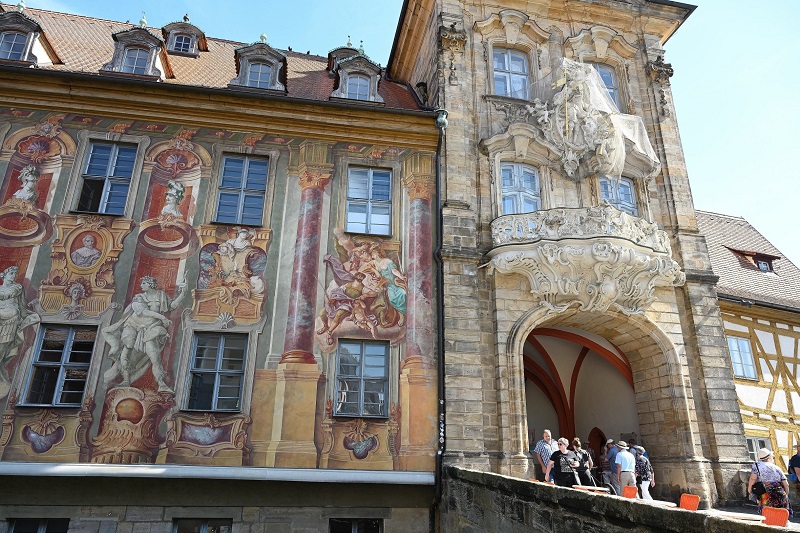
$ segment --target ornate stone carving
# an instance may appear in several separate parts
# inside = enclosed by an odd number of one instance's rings
[[[659,103],[661,107],[661,113],[665,118],[669,118],[672,114],[667,96],[667,90],[662,87],[659,91]]]
[[[173,405],[174,395],[167,393],[157,393],[129,387],[116,387],[107,392],[104,408],[104,414],[99,435],[93,439],[94,450],[91,463],[123,464],[152,463],[155,450],[159,447],[158,427],[162,414]]]
[[[578,303],[581,310],[606,311],[612,304],[627,314],[642,314],[655,299],[655,287],[681,286],[685,281],[685,275],[672,257],[667,235],[654,225],[623,213],[610,206],[581,209],[557,209],[522,215],[511,215],[498,218],[492,224],[494,242],[497,247],[491,251],[489,267],[493,272],[522,274],[529,279],[532,293],[542,306],[553,311],[560,311]]]
[[[442,52],[448,53],[449,64],[449,69],[448,84],[453,85],[458,84],[456,61],[456,54],[463,54],[467,39],[466,32],[456,29],[456,24],[452,23],[449,27],[443,26],[439,27],[439,35]]]
[[[664,56],[659,56],[653,61],[649,61],[646,65],[646,70],[651,79],[654,81],[664,85],[670,85],[670,79],[674,73],[671,63],[664,63]]]
[[[175,462],[197,464],[207,464],[231,466],[240,466],[248,464],[250,449],[247,445],[247,429],[252,420],[249,416],[241,414],[222,415],[209,413],[192,414],[179,412],[174,414],[167,422],[167,433],[164,448],[166,452],[166,462]]]
[[[55,221],[56,237],[52,244],[51,258],[52,262],[49,276],[41,283],[39,300],[42,309],[49,313],[59,312],[63,307],[78,304],[82,306],[82,312],[88,316],[98,316],[110,305],[114,294],[114,268],[121,252],[123,240],[133,228],[133,221],[116,217],[104,217],[93,215],[80,215],[58,214]],[[73,298],[79,291],[77,285],[81,285],[83,290],[78,299],[73,302]]]
[[[266,266],[266,251],[269,244],[271,232],[267,229],[254,229],[238,227],[227,228],[217,225],[200,227],[199,232],[202,247],[200,253],[200,270],[197,285],[197,289],[193,291],[194,299],[194,318],[204,322],[219,322],[223,324],[251,324],[260,320],[265,293],[265,286],[263,276]]]

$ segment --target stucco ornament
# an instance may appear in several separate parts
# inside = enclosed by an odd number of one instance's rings
[[[18,177],[21,184],[20,188],[13,193],[13,198],[22,200],[31,203],[35,202],[37,195],[36,187],[40,174],[34,165],[28,165],[22,169]]]
[[[538,305],[557,312],[577,304],[584,311],[604,311],[613,306],[628,314],[641,314],[656,300],[655,288],[679,286],[685,282],[685,275],[672,257],[667,235],[653,224],[626,214],[610,206],[598,206],[588,208],[556,209],[521,215],[511,215],[498,218],[492,224],[495,248],[488,254],[491,258],[488,266],[492,272],[521,274],[529,280],[532,294],[538,299]]]

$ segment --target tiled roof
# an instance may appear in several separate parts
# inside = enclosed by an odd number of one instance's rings
[[[136,24],[125,23],[31,8],[26,8],[24,14],[38,22],[63,64],[41,67],[45,69],[94,74],[100,74],[100,68],[112,58],[114,47],[112,34],[134,28]],[[234,55],[234,50],[249,44],[207,37],[208,52],[200,52],[198,57],[169,55],[169,61],[175,78],[162,79],[163,83],[214,88],[225,88],[237,76]],[[327,70],[327,57],[280,50],[287,58],[287,96],[296,98],[321,101],[330,100],[334,82]],[[384,79],[379,81],[379,93],[384,100],[385,107],[416,110],[421,109],[408,86]],[[163,40],[161,28],[146,28],[154,35]],[[0,4],[3,11],[15,10],[14,5]]]
[[[800,270],[751,225],[743,218],[702,211],[697,211],[699,229],[706,237],[713,271],[719,278],[717,289],[719,294],[785,306],[800,310]],[[757,266],[745,255],[737,252],[747,252],[775,257],[772,263],[774,273],[761,272]]]

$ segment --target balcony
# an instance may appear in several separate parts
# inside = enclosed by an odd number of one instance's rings
[[[560,208],[525,214],[500,216],[492,222],[493,249],[488,254],[490,271],[499,274],[519,273],[529,280],[532,293],[540,305],[554,311],[561,311],[572,305],[579,305],[581,310],[602,312],[613,306],[628,314],[643,314],[656,299],[655,288],[681,286],[685,281],[685,275],[673,259],[668,236],[654,224],[627,214],[608,205],[583,208]]]

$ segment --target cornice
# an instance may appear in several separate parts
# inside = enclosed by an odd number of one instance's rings
[[[438,139],[432,112],[379,108],[339,102],[312,101],[232,89],[212,89],[146,81],[119,80],[109,76],[78,74],[0,66],[0,106],[44,110],[102,115],[121,119],[161,121],[191,126],[253,131],[286,136],[301,136],[334,141],[350,138],[362,141],[414,149],[434,150]]]

